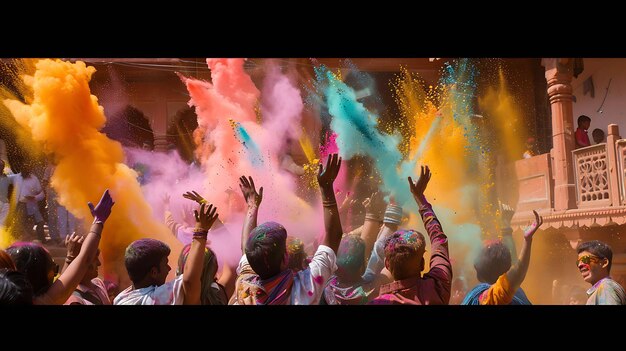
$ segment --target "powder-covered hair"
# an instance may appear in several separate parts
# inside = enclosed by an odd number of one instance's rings
[[[337,254],[337,275],[342,276],[360,276],[363,272],[365,260],[365,241],[357,234],[348,234],[343,237],[340,243]]]
[[[492,284],[494,284],[500,276],[508,271],[511,267],[512,261],[510,251],[501,240],[490,240],[484,242],[481,250],[477,258],[475,259],[474,264],[477,274],[477,279],[481,282]]]
[[[281,224],[274,222],[266,222],[253,229],[249,236],[245,249],[245,253],[252,269],[258,274],[261,279],[267,279],[273,277],[281,272],[281,266],[286,250],[286,242],[287,234],[286,230]]]
[[[425,238],[423,234],[414,230],[400,230],[395,232],[386,240],[385,247],[385,254],[389,264],[389,269],[392,273],[394,277],[399,277],[406,276],[409,269],[408,264],[415,255],[423,256],[425,249]]]

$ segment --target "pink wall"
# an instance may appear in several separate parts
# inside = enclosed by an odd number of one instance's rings
[[[572,82],[573,92],[577,100],[573,104],[574,126],[577,126],[576,119],[582,114],[589,116],[592,120],[589,135],[591,142],[591,131],[596,128],[601,128],[608,136],[607,126],[612,123],[618,124],[622,136],[626,135],[626,58],[584,58],[584,71],[576,78]],[[583,96],[583,82],[592,75],[595,92],[595,97],[592,98],[589,93]],[[608,83],[612,77],[608,93],[602,109],[602,113],[598,112],[598,108],[602,105]]]

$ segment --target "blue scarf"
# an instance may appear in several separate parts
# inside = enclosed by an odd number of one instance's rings
[[[461,304],[462,305],[480,305],[479,298],[481,294],[491,287],[491,284],[485,283],[480,283],[475,287],[467,293]],[[520,286],[515,293],[512,302],[508,305],[532,305]]]

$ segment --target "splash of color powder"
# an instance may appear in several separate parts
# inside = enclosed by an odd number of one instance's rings
[[[90,93],[89,82],[96,69],[78,61],[74,63],[57,60],[44,59],[37,62],[35,75],[24,79],[33,88],[33,100],[28,105],[16,100],[4,100],[4,104],[9,108],[19,124],[31,131],[33,141],[45,144],[47,152],[54,154],[57,166],[51,178],[51,184],[58,194],[58,201],[89,228],[92,217],[86,204],[89,200],[95,204],[106,188],[110,189],[115,205],[105,227],[100,245],[104,259],[103,268],[105,274],[113,273],[121,277],[127,277],[124,261],[124,253],[126,246],[136,239],[150,237],[164,241],[171,247],[173,256],[169,260],[174,262],[182,246],[170,233],[166,226],[153,218],[151,209],[144,199],[139,184],[136,179],[137,174],[123,163],[124,155],[120,144],[109,139],[99,131],[104,125],[106,118],[96,96]],[[130,284],[126,278],[123,283]]]

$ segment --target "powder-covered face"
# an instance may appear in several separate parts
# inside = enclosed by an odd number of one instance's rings
[[[587,251],[583,251],[578,254],[577,266],[585,282],[589,283],[593,285],[601,279],[608,276],[607,268],[608,264],[607,259],[599,257]]]

